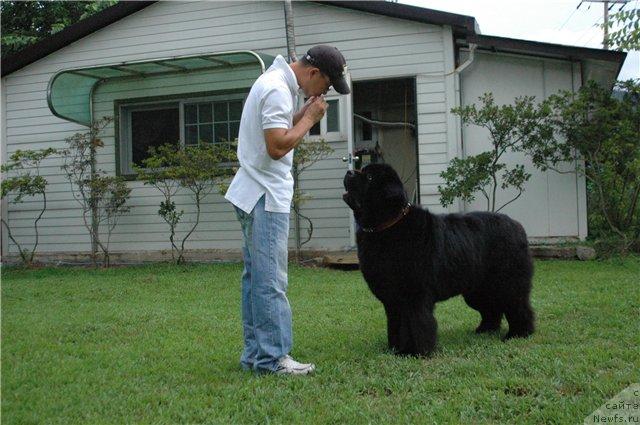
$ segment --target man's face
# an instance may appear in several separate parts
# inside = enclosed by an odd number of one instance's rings
[[[307,86],[303,88],[304,92],[307,97],[323,95],[326,94],[331,86],[330,78],[319,70],[318,68],[312,67],[309,70],[309,78],[307,82]]]

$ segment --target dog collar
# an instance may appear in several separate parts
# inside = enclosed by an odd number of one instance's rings
[[[373,233],[382,231],[387,229],[393,226],[403,219],[408,213],[412,204],[408,203],[403,209],[398,216],[391,220],[374,227],[370,228],[361,228],[364,232],[369,233]]]

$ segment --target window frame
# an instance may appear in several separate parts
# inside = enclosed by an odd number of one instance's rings
[[[185,121],[185,104],[199,103],[241,100],[244,105],[249,92],[244,90],[227,93],[196,95],[182,95],[174,97],[164,97],[144,99],[130,99],[123,101],[116,101],[115,109],[117,117],[116,124],[119,128],[115,132],[118,138],[116,145],[116,175],[121,175],[129,179],[135,179],[136,175],[132,167],[133,148],[132,141],[131,112],[166,109],[177,106],[179,119],[179,144],[182,149],[186,146]],[[232,140],[225,143],[232,143]]]

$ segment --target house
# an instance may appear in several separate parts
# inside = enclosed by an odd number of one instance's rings
[[[91,121],[107,115],[115,118],[114,124],[105,129],[96,165],[109,174],[129,177],[132,212],[121,218],[111,238],[111,250],[123,260],[164,258],[170,250],[166,225],[157,214],[161,193],[135,180],[130,168],[161,135],[183,145],[202,140],[229,140],[236,136],[242,101],[253,81],[278,53],[286,57],[287,45],[283,2],[122,2],[68,28],[2,63],[2,162],[17,149],[63,148],[67,137],[86,130]],[[328,93],[329,113],[309,137],[323,137],[335,152],[306,171],[299,186],[313,197],[302,209],[314,222],[313,239],[303,247],[310,251],[345,251],[354,246],[353,218],[341,198],[344,171],[372,160],[383,160],[396,167],[412,200],[438,213],[483,209],[482,202],[441,207],[437,188],[449,160],[488,149],[487,134],[480,129],[463,126],[450,109],[472,103],[484,92],[493,92],[498,103],[510,103],[519,95],[534,95],[540,100],[560,89],[575,90],[589,78],[611,87],[625,59],[624,53],[481,35],[475,18],[389,2],[303,1],[293,3],[296,50],[299,55],[315,44],[337,45],[347,59],[353,88],[351,96]],[[587,236],[585,180],[575,175],[529,170],[533,175],[523,196],[502,211],[522,222],[532,240],[583,239]],[[41,170],[49,182],[48,209],[40,224],[40,260],[84,257],[92,249],[81,211],[60,168],[62,158],[52,158]],[[188,245],[206,259],[237,257],[242,235],[231,206],[218,193],[206,199],[201,222]],[[17,205],[2,204],[3,218],[8,221],[16,238],[28,245],[34,238],[33,220],[42,203],[37,198]],[[175,200],[185,211],[184,221],[195,219],[191,199],[184,193]],[[7,259],[15,258],[17,247],[2,233],[2,251]]]

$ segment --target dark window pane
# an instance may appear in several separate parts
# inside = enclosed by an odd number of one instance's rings
[[[197,105],[193,104],[189,104],[191,105],[185,105],[185,123],[189,124],[198,122],[197,121]]]
[[[327,132],[336,132],[340,130],[339,123],[339,100],[328,100],[327,119]]]
[[[228,134],[229,126],[226,122],[221,124],[216,124],[214,125],[215,137],[215,142],[229,141],[229,136]]]
[[[231,122],[230,125],[230,141],[233,141],[237,139],[239,134],[239,130],[240,122]]]
[[[189,125],[191,126],[186,126],[185,136],[186,140],[185,144],[197,144],[198,138],[198,127],[194,125]]]
[[[320,122],[318,122],[310,129],[309,134],[312,135],[320,135]]]
[[[229,103],[229,120],[239,120],[241,119],[242,109],[242,101],[234,101]]]
[[[178,145],[180,136],[179,133],[179,111],[178,107],[174,107],[164,109],[141,111],[131,111],[132,149],[132,159],[135,164],[141,166],[143,160],[148,157],[148,149],[151,147],[158,147],[164,144],[169,144]]]
[[[206,125],[200,125],[199,128],[199,140],[203,142],[211,143],[213,140],[213,132],[212,125],[208,124],[204,124]]]
[[[214,116],[215,122],[227,121],[228,119],[228,115],[227,111],[228,105],[227,101],[222,103],[215,103],[214,106]]]
[[[199,104],[198,107],[199,111],[199,115],[198,122],[201,123],[211,123],[212,121],[212,108],[210,103],[206,103],[208,104]]]

